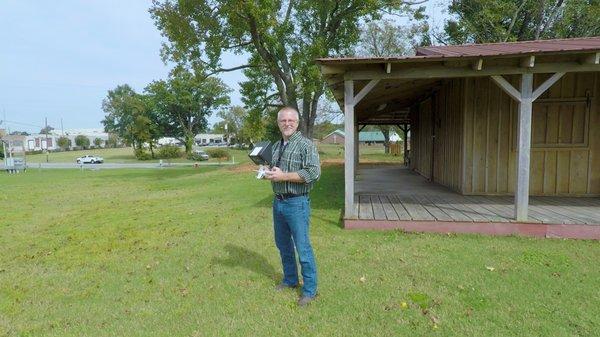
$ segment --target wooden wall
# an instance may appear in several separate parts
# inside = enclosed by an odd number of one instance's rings
[[[461,191],[462,165],[462,142],[461,142],[463,127],[462,128],[463,119],[464,87],[463,89],[464,80],[460,79],[456,79],[444,82],[443,87],[438,91],[434,97],[434,116],[435,124],[433,180],[456,191]]]
[[[438,91],[429,98],[414,107],[411,112],[411,168],[425,177],[460,192],[461,184],[461,169],[462,165],[461,156],[461,138],[463,118],[463,86],[464,80],[459,79],[445,81]]]
[[[425,99],[426,100],[411,108],[410,116],[411,118],[411,139],[410,168],[419,173],[427,179],[431,179],[432,159],[432,98]]]
[[[568,73],[533,103],[531,165],[530,170],[530,195],[600,195],[600,136],[599,81],[597,73]],[[483,194],[500,195],[514,193],[516,175],[517,123],[518,105],[487,77],[465,79],[465,85],[463,171],[462,188],[463,194]],[[551,75],[545,74],[534,75],[534,88],[538,86]],[[505,77],[514,87],[519,88],[519,77],[515,76]]]

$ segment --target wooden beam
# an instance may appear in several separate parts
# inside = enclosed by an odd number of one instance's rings
[[[328,65],[321,65],[320,67],[322,75],[339,74],[340,74],[344,72],[344,70],[339,68]]]
[[[518,149],[517,178],[515,192],[515,217],[518,222],[526,222],[528,217],[529,192],[530,164],[531,130],[533,92],[533,74],[523,74],[521,81],[521,99],[519,103],[518,128]]]
[[[353,101],[354,106],[356,106],[380,81],[379,79],[373,79],[355,96]]]
[[[600,64],[581,64],[577,62],[563,62],[559,63],[537,63],[534,68],[524,68],[516,66],[487,66],[478,71],[474,70],[470,67],[450,67],[440,66],[416,67],[400,69],[394,69],[388,74],[380,70],[365,70],[349,71],[345,73],[344,80],[362,80],[385,79],[411,79],[434,78],[478,77],[481,76],[506,75],[532,73],[580,72],[587,72],[600,71]]]
[[[483,58],[480,58],[474,61],[473,61],[472,65],[472,69],[476,71],[478,71],[482,70],[483,62]]]
[[[358,214],[355,206],[354,197],[354,168],[355,162],[354,157],[355,153],[354,149],[355,135],[354,87],[353,80],[346,80],[344,83],[345,90],[344,101],[345,146],[345,164],[344,168],[345,186],[345,219],[356,219]]]
[[[530,56],[525,57],[520,60],[520,66],[523,68],[533,68],[535,65],[535,57],[534,55],[530,55]]]
[[[368,124],[364,124],[361,126],[359,126],[359,131],[358,129],[359,132],[363,130],[367,125]]]
[[[495,76],[491,76],[492,80],[510,96],[514,99],[519,102],[521,101],[521,93],[516,89],[507,81],[505,80],[503,76],[499,75],[493,75]]]
[[[392,65],[391,63],[386,63],[385,69],[387,74],[391,73]]]
[[[582,64],[591,64],[596,65],[600,64],[600,52],[597,52],[590,55],[588,55],[582,58],[580,62]]]
[[[534,101],[542,94],[548,89],[556,82],[566,73],[563,72],[559,72],[561,73],[556,73],[553,75],[538,87],[532,94],[532,100]]]

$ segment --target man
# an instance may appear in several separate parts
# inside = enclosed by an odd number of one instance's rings
[[[271,181],[275,197],[273,203],[273,214],[275,242],[280,253],[283,269],[283,280],[276,288],[277,290],[292,289],[298,287],[299,281],[295,255],[295,250],[299,257],[303,281],[302,294],[298,302],[299,306],[306,306],[314,299],[317,293],[317,277],[316,264],[309,237],[310,201],[308,194],[315,182],[320,177],[320,163],[317,150],[312,141],[304,137],[297,131],[299,118],[298,111],[290,107],[284,107],[278,112],[277,122],[283,138],[274,145],[272,150],[274,165],[272,169],[266,172],[265,178]]]

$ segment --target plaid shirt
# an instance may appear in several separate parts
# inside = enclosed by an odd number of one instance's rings
[[[320,160],[316,146],[307,138],[303,137],[299,131],[296,131],[289,139],[281,156],[278,167],[285,172],[297,172],[299,176],[304,179],[305,183],[295,183],[287,181],[281,182],[272,182],[272,187],[275,194],[305,194],[309,192],[314,185],[315,181],[319,179],[321,173],[320,166]],[[282,142],[281,140],[273,145],[272,150],[273,165],[276,166],[279,158],[282,147]]]

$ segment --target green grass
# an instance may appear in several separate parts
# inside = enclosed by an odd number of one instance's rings
[[[278,253],[273,242],[271,215],[271,193],[269,183],[253,179],[254,173],[238,167],[219,168],[148,170],[34,170],[18,175],[0,175],[0,249],[0,336],[404,336],[591,336],[600,331],[599,242],[462,235],[406,234],[399,231],[348,231],[340,228],[340,216],[343,203],[343,166],[327,165],[311,197],[313,206],[311,232],[319,270],[319,299],[304,310],[295,305],[298,294],[292,291],[279,293],[272,291],[281,276]]]
[[[42,154],[28,155],[26,158],[29,164],[50,162],[51,163],[75,163],[76,158],[88,154],[94,154],[103,157],[106,163],[121,163],[158,162],[158,158],[146,161],[140,161],[135,158],[132,147],[120,148],[96,149],[77,151],[55,152],[47,154]],[[383,145],[360,145],[360,156],[361,162],[395,162],[399,163],[403,161],[403,157],[385,154]],[[330,144],[320,144],[319,147],[320,156],[322,160],[336,160],[340,161],[344,154],[344,148],[342,145]],[[248,155],[249,150],[229,149],[226,150],[234,157],[236,163],[250,162]],[[170,162],[181,163],[194,163],[184,158],[177,159],[171,159]],[[208,162],[217,162],[217,159],[211,158]]]
[[[92,154],[100,156],[105,160],[105,163],[158,163],[160,159],[153,159],[146,161],[140,161],[135,158],[133,148],[128,147],[126,148],[116,148],[96,149],[75,151],[55,152],[48,153],[48,155],[44,154],[27,155],[26,159],[29,164],[50,162],[51,163],[75,163],[77,158],[88,154]],[[230,149],[226,149],[234,158],[236,162],[249,162],[246,150]],[[167,161],[177,163],[194,163],[194,161],[187,160],[186,158],[177,158],[175,159],[163,159],[164,163]],[[218,160],[212,157],[208,162],[217,162]]]

